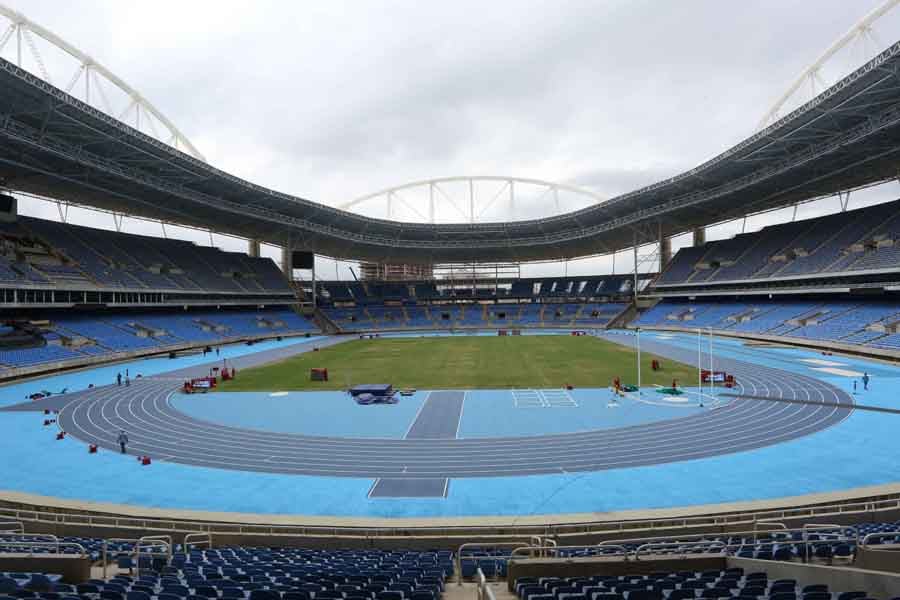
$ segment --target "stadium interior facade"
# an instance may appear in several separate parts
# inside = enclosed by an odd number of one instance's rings
[[[686,173],[583,209],[542,219],[501,223],[404,223],[365,217],[243,181],[103,113],[11,62],[0,59],[0,375],[6,394],[0,409],[10,452],[44,451],[54,468],[41,480],[11,459],[0,496],[0,599],[87,600],[433,600],[473,594],[480,600],[674,600],[701,598],[851,600],[900,597],[900,496],[892,421],[900,411],[887,389],[868,396],[870,375],[894,386],[900,355],[900,200],[775,225],[707,243],[708,226],[893,180],[900,174],[900,41],[803,105],[726,151]],[[406,421],[380,432],[378,386],[365,387],[366,402],[351,403],[345,395],[296,397],[276,387],[245,400],[244,409],[214,392],[205,405],[192,395],[279,360],[320,356],[362,340],[531,336],[595,337],[636,365],[636,381],[610,381],[579,394],[566,378],[542,389],[402,391]],[[248,240],[248,253],[229,252],[184,241],[105,230],[19,215],[17,207],[35,197],[221,232]],[[506,266],[606,254],[633,248],[634,273],[523,278]],[[294,278],[316,255],[361,262],[361,279]],[[684,364],[695,381],[641,387],[641,333],[655,372],[660,362]],[[282,398],[297,404],[353,404],[341,412],[306,412],[295,431]],[[592,403],[611,424],[602,429],[563,412]],[[38,445],[34,412],[62,443],[50,450]],[[125,494],[84,496],[107,477],[128,487]],[[640,245],[653,245],[658,268],[638,274]],[[513,413],[479,407],[501,392],[512,399]],[[261,242],[283,247],[282,265],[258,255]],[[88,455],[102,454],[104,476],[89,473]],[[671,238],[692,233],[693,244],[671,253]],[[517,409],[534,410],[541,430],[532,430]],[[133,477],[135,455],[146,479],[144,488]],[[699,489],[715,471],[714,493]]]

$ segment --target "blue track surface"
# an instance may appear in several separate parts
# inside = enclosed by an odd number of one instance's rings
[[[521,393],[508,390],[476,390],[468,392],[459,430],[459,438],[506,437],[520,435],[540,435],[625,427],[679,418],[698,414],[704,410],[697,406],[695,388],[687,388],[684,405],[678,404],[665,405],[663,396],[652,390],[646,392],[647,400],[658,402],[654,404],[624,400],[612,404],[614,396],[609,389],[592,389],[587,388],[567,391],[574,403],[547,406],[529,406],[516,402],[516,396]]]
[[[402,439],[414,421],[428,393],[419,391],[413,396],[403,396],[397,404],[358,405],[348,394],[338,391],[315,391],[310,392],[290,392],[283,396],[252,392],[229,392],[187,395],[177,394],[172,397],[172,404],[178,410],[196,419],[234,427],[241,427],[281,433],[332,436]]]
[[[4,436],[0,436],[0,474],[4,488],[54,496],[160,507],[249,512],[371,516],[442,516],[582,512],[666,507],[779,497],[900,481],[896,458],[900,445],[895,433],[900,417],[857,410],[838,425],[801,438],[743,452],[669,463],[610,470],[509,477],[453,478],[447,498],[369,499],[373,477],[324,477],[224,470],[156,461],[151,467],[139,467],[132,458],[104,451],[89,456],[82,442],[72,439],[55,442],[52,428],[42,428],[43,415],[28,413],[0,413]],[[738,342],[716,340],[717,354],[816,378],[850,391],[850,379],[816,370],[821,366],[803,360],[831,360],[841,369],[867,371],[872,377],[871,391],[856,395],[857,402],[900,409],[900,401],[893,392],[900,383],[900,368],[862,360],[822,356],[814,351],[750,348]],[[115,366],[2,388],[2,404],[12,404],[37,389],[82,388],[89,382],[110,381],[121,367]],[[468,419],[477,419],[480,413],[470,392],[461,415],[460,437],[478,434]],[[645,338],[696,352],[696,338],[689,335],[659,336],[647,333]],[[132,362],[131,368],[147,374],[165,371],[189,359]],[[512,423],[494,434],[531,434]],[[255,352],[266,347],[262,344],[249,348],[240,345],[224,352]],[[484,416],[500,423],[503,414],[486,407]],[[540,411],[558,415],[569,409],[551,408]],[[331,424],[323,417],[321,435]],[[559,426],[571,432],[571,423]]]

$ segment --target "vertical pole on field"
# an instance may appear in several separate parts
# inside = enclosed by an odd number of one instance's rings
[[[697,330],[698,336],[698,367],[697,365],[698,373],[698,392],[700,399],[700,405],[702,406],[703,402],[702,397],[703,392],[702,379],[702,331],[699,327]]]
[[[637,358],[637,379],[638,395],[642,394],[641,393],[641,358],[640,335],[641,329],[638,327],[636,330],[636,336]]]
[[[712,397],[714,393],[714,376],[713,353],[713,335],[712,326],[709,329],[709,361],[710,369],[709,367],[710,375],[710,396]]]

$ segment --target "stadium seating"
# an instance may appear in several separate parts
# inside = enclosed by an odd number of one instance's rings
[[[831,590],[828,585],[810,583],[803,585],[794,579],[784,578],[780,579],[772,578],[764,571],[745,572],[740,566],[718,570],[662,572],[645,575],[611,575],[568,577],[522,577],[515,580],[515,591],[520,600],[555,600],[561,598],[603,600],[671,600],[731,598],[746,600],[765,598],[772,600],[858,600],[869,597],[868,593],[860,590],[842,589]]]
[[[387,305],[370,303],[356,306],[324,307],[323,312],[343,331],[401,330],[406,329],[436,329],[510,327],[604,327],[626,308],[628,304],[617,302],[603,303],[490,304],[476,304]]]
[[[782,336],[891,349],[900,348],[900,334],[889,331],[900,322],[900,303],[888,301],[856,301],[824,300],[820,302],[761,300],[755,302],[737,301],[698,301],[664,300],[641,315],[632,324],[643,327],[675,327],[688,329],[709,328],[740,333]]]
[[[40,574],[5,574],[19,577],[0,577],[0,593],[22,598],[33,597],[27,590],[58,594],[53,599],[68,594],[74,599],[133,600],[183,600],[187,598],[209,598],[263,600],[440,600],[447,579],[455,572],[451,551],[321,550],[293,548],[228,547],[202,550],[182,547],[178,545],[170,561],[141,556],[140,576],[118,574],[107,580],[94,579],[76,586],[59,583],[59,576],[44,576]],[[113,544],[111,548],[120,568],[130,569],[135,563],[123,545]],[[98,557],[102,541],[88,538],[66,538],[61,541],[76,541],[87,549],[92,558]],[[48,548],[35,553],[50,553]]]
[[[222,343],[229,340],[277,335],[291,335],[320,332],[314,323],[288,309],[272,308],[255,310],[244,309],[227,311],[200,310],[187,313],[166,311],[76,315],[69,313],[50,313],[45,316],[51,325],[41,335],[46,345],[22,348],[0,348],[0,369],[18,368],[98,356],[113,356],[117,353],[139,351],[164,351],[167,347],[211,343]]]
[[[700,284],[751,280],[780,279],[821,274],[860,274],[874,271],[897,270],[900,263],[900,201],[888,203],[824,217],[769,226],[757,232],[679,250],[654,285],[663,288],[673,285]]]
[[[269,259],[228,252],[183,241],[114,232],[20,216],[16,223],[6,223],[0,226],[0,282],[31,283],[46,285],[63,285],[90,288],[219,292],[224,293],[288,293],[292,290],[276,265]]]

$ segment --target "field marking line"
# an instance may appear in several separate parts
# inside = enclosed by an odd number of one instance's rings
[[[463,418],[464,408],[465,408],[465,404],[469,390],[464,391],[462,404],[459,411],[456,431],[453,439],[459,439],[459,432]]]
[[[371,499],[372,498],[372,494],[375,489],[379,483],[381,479],[382,478],[376,478],[373,482],[369,489],[367,493],[367,498]]]
[[[422,411],[430,398],[432,391],[428,391],[427,395],[418,409],[414,417],[410,423],[402,439],[408,439],[409,434],[419,417]]]

